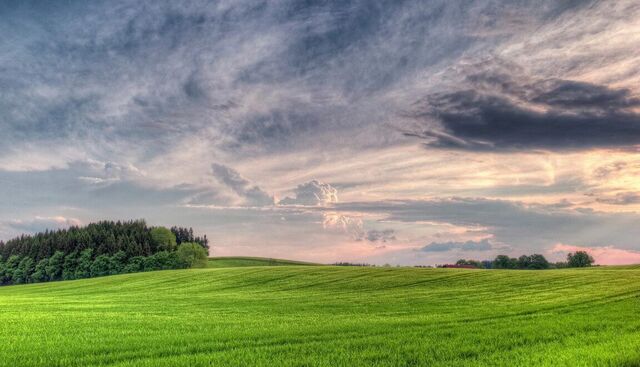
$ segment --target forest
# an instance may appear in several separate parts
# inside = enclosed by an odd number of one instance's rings
[[[192,228],[175,227],[149,227],[143,219],[130,221],[102,221],[84,226],[43,232],[32,235],[23,235],[5,242],[0,241],[0,285],[32,283],[62,280],[69,280],[136,272],[175,269],[206,266],[209,244],[206,236],[195,236]]]

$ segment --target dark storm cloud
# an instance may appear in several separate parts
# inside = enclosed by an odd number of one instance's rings
[[[627,147],[640,144],[640,113],[633,109],[640,106],[640,99],[633,97],[628,89],[616,89],[605,86],[565,80],[548,80],[527,84],[521,84],[513,80],[517,77],[496,73],[471,75],[468,79],[474,88],[446,93],[431,94],[422,103],[424,108],[412,116],[427,122],[427,127],[423,130],[407,132],[406,135],[427,139],[426,146],[439,148],[486,151],[504,151],[537,149],[552,150],[576,150],[600,147]]]
[[[424,252],[446,252],[454,250],[469,251],[488,251],[493,249],[492,245],[488,239],[484,239],[479,241],[453,242],[433,242],[419,249]]]

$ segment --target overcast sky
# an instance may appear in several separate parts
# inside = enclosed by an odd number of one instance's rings
[[[640,2],[636,1],[540,0],[324,1],[19,1],[0,2],[0,239],[99,220],[145,218],[150,225],[185,225],[211,237],[214,255],[254,255],[324,262],[347,261],[399,264],[431,264],[452,262],[460,258],[490,259],[499,254],[541,253],[555,261],[580,248],[590,249],[599,263],[640,263]]]

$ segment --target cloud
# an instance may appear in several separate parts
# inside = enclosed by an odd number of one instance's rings
[[[515,251],[545,250],[557,243],[579,243],[589,246],[599,246],[612,245],[624,249],[637,249],[637,238],[640,238],[640,227],[636,226],[640,219],[640,213],[612,213],[600,212],[587,208],[568,208],[564,206],[537,204],[529,204],[513,201],[478,198],[454,198],[423,200],[407,200],[349,203],[340,203],[333,206],[332,210],[340,212],[341,210],[362,215],[381,215],[385,221],[395,221],[403,223],[440,223],[469,228],[491,236],[497,242],[510,247]]]
[[[415,119],[425,121],[425,129],[405,132],[407,136],[419,137],[424,140],[427,147],[479,151],[506,151],[540,149],[561,151],[600,148],[630,147],[640,144],[640,113],[636,111],[640,104],[640,99],[633,97],[629,89],[617,88],[576,81],[553,79],[523,84],[513,80],[520,77],[491,72],[477,74],[467,77],[472,89],[430,94],[421,103],[423,107],[412,115]]]
[[[131,163],[121,164],[109,161],[107,162],[101,162],[93,160],[82,162],[74,162],[70,164],[80,170],[86,171],[88,175],[78,177],[79,180],[86,183],[98,186],[104,186],[126,180],[131,181],[146,175]]]
[[[326,206],[326,205],[339,202],[338,201],[337,189],[334,188],[329,184],[322,183],[315,180],[299,185],[293,190],[295,197],[287,197],[279,201],[279,205],[293,205],[316,206]]]
[[[383,230],[371,230],[367,231],[366,235],[366,239],[371,242],[381,242],[385,243],[391,241],[396,240],[395,234],[395,230],[391,229],[385,229]]]
[[[14,230],[30,233],[42,232],[46,230],[54,230],[61,229],[73,226],[78,226],[82,224],[81,220],[74,218],[69,218],[61,216],[47,217],[41,217],[37,216],[36,218],[25,220],[17,220],[6,222],[7,225]]]
[[[565,256],[569,253],[573,253],[577,251],[585,251],[594,257],[597,264],[606,265],[640,264],[640,252],[620,249],[612,246],[594,247],[587,247],[561,244],[557,244],[553,247],[552,252],[558,254],[562,254]]]
[[[241,176],[238,172],[231,168],[221,164],[214,163],[212,166],[213,175],[222,183],[234,191],[245,202],[242,204],[249,206],[269,206],[274,204],[274,198],[259,187],[251,184],[248,180]]]
[[[340,232],[348,235],[352,240],[361,241],[365,236],[362,219],[333,212],[323,212],[323,228],[327,230]]]
[[[597,168],[594,172],[594,177],[601,179],[605,179],[620,172],[624,170],[628,167],[629,163],[622,161],[616,161]]]
[[[615,205],[627,205],[640,204],[640,193],[634,192],[626,192],[622,193],[618,193],[611,197],[600,197],[596,199],[597,202],[606,204]]]
[[[630,201],[616,193],[633,192],[635,166],[596,168],[602,152],[590,152],[592,156],[564,155],[566,150],[582,153],[593,147],[616,148],[632,146],[638,137],[638,57],[640,8],[635,0],[598,1],[418,0],[373,2],[364,0],[305,2],[288,0],[262,3],[246,0],[214,2],[197,0],[187,2],[115,0],[107,2],[4,2],[0,6],[0,52],[0,129],[4,141],[0,156],[0,216],[2,221],[34,215],[77,217],[85,222],[103,218],[144,217],[168,224],[199,225],[216,234],[219,243],[250,252],[287,255],[302,242],[312,244],[296,253],[337,253],[340,246],[372,252],[368,238],[384,241],[385,235],[368,230],[394,228],[404,234],[388,248],[411,242],[416,248],[436,239],[426,236],[425,221],[478,229],[478,238],[489,237],[522,248],[541,248],[560,241],[587,245],[606,244],[632,249],[637,213],[616,214],[574,209],[583,204],[601,207],[595,198]],[[565,197],[573,203],[563,207],[538,206],[495,198],[560,203]],[[442,149],[424,155],[419,143]],[[273,192],[289,194],[275,206]],[[432,199],[454,195],[484,198]],[[564,152],[539,154],[530,150],[560,150]],[[467,237],[444,237],[453,241],[466,241]],[[491,153],[522,150],[515,155]],[[409,139],[397,130],[420,137]],[[584,199],[586,189],[595,195]]]
[[[446,252],[454,250],[467,251],[488,251],[494,249],[494,246],[490,243],[489,239],[485,239],[478,241],[474,241],[470,240],[465,242],[433,242],[421,248],[420,251],[427,252]]]

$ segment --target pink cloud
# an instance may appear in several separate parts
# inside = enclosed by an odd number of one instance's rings
[[[551,251],[554,253],[566,253],[580,251],[585,251],[595,258],[597,264],[604,265],[613,265],[636,264],[640,264],[640,252],[618,249],[612,246],[598,247],[588,247],[560,244],[556,244]]]

